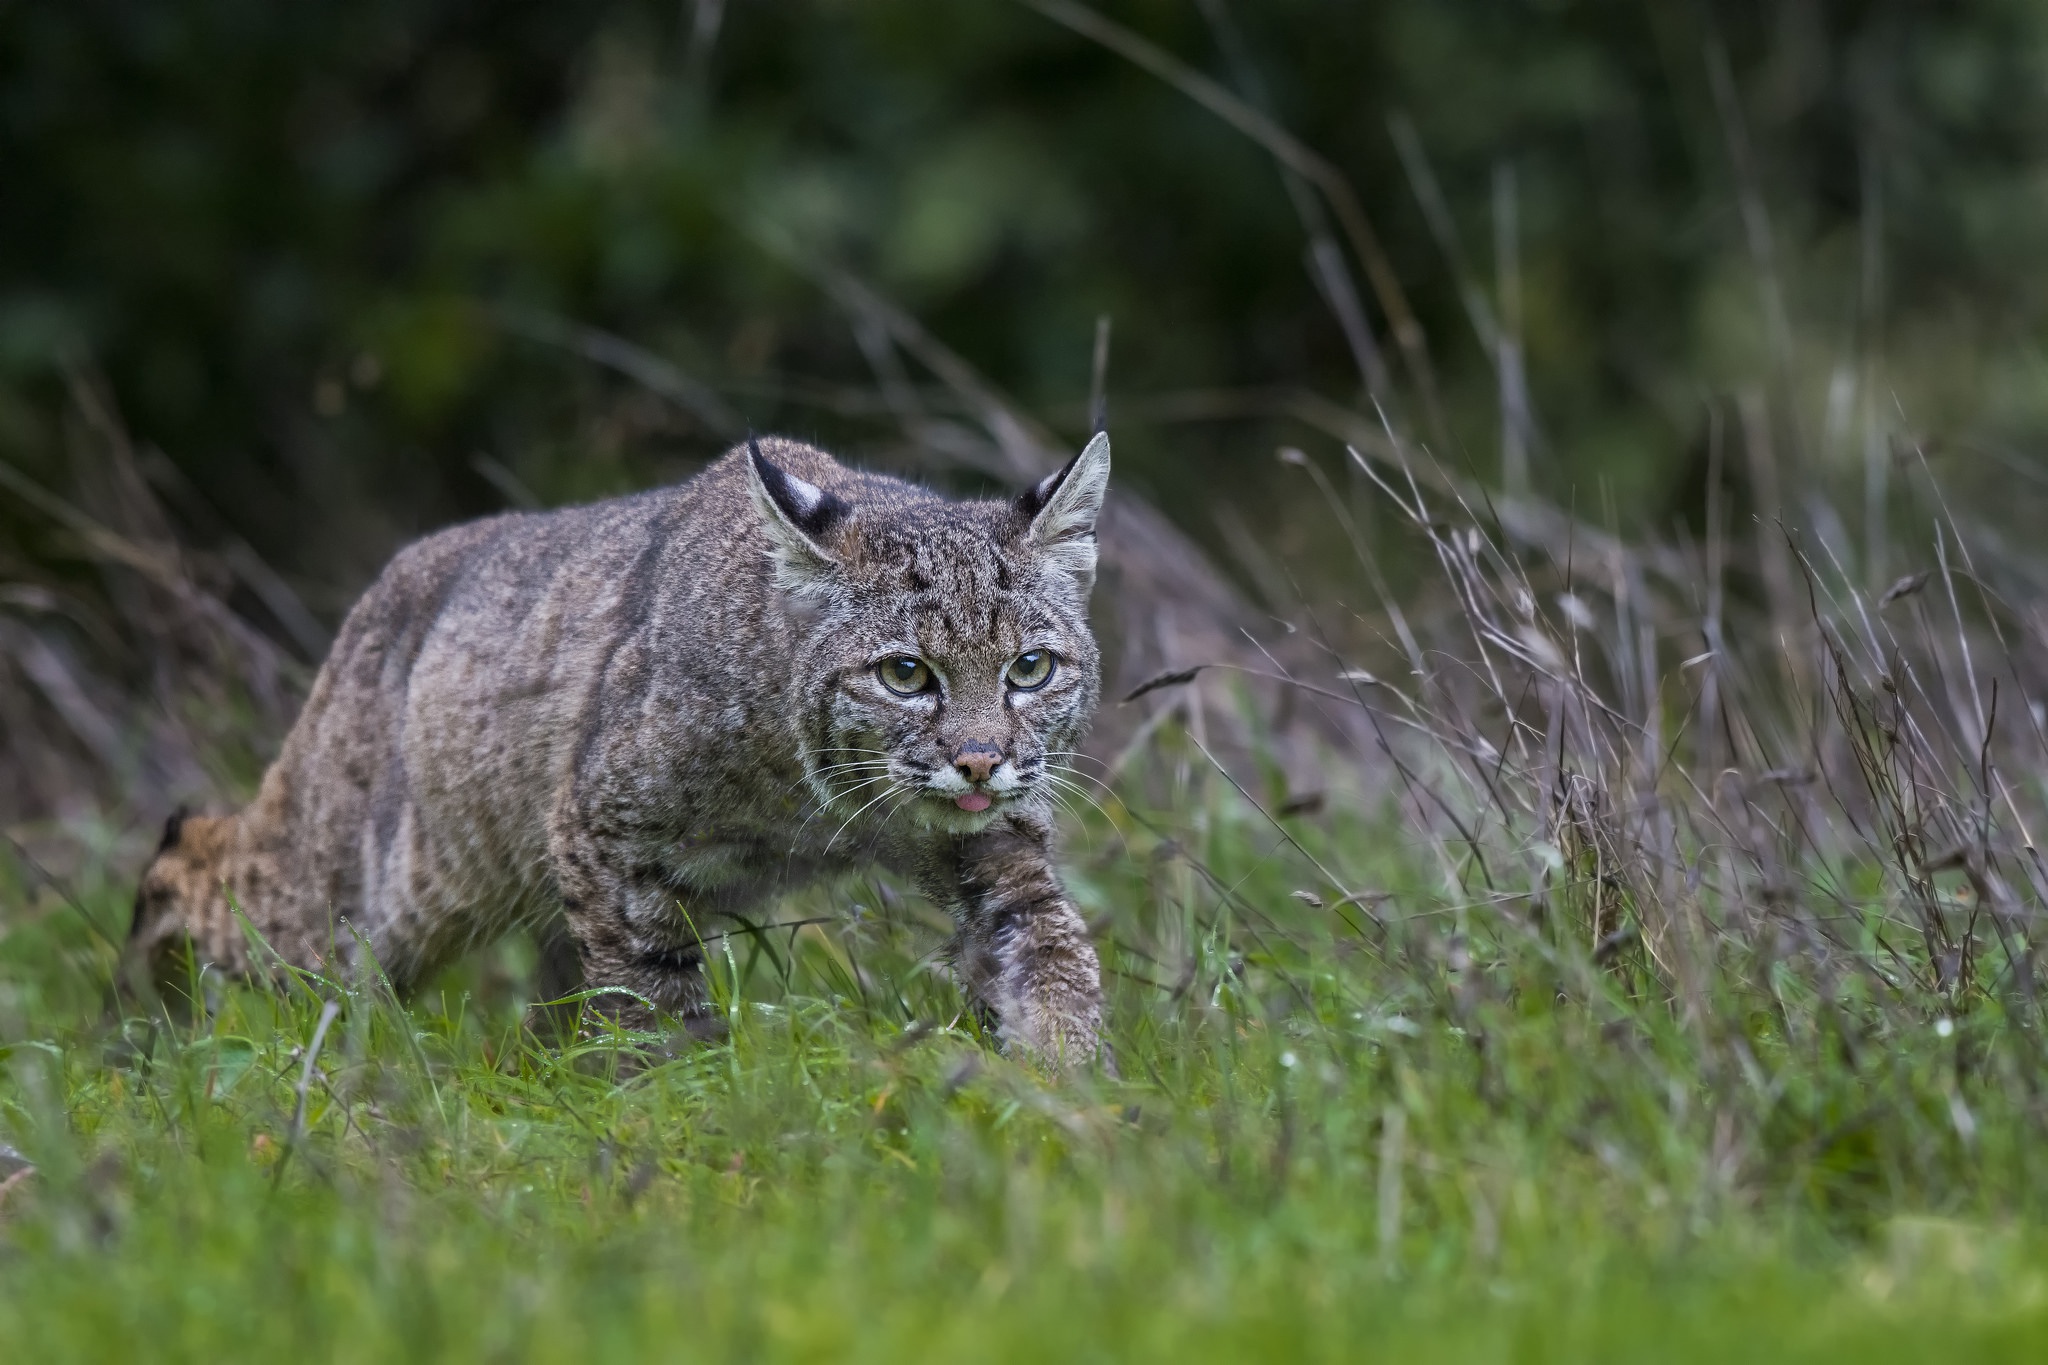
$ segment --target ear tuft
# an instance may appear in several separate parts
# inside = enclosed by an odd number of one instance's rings
[[[1028,522],[1025,542],[1040,551],[1051,564],[1074,575],[1085,592],[1092,585],[1096,562],[1095,527],[1105,498],[1110,468],[1110,444],[1106,433],[1097,433],[1084,449],[1059,470],[1026,490],[1017,500],[1017,510]]]
[[[824,575],[837,566],[838,561],[824,543],[824,538],[851,513],[851,506],[839,496],[786,471],[767,458],[756,440],[749,438],[748,447],[749,492],[772,543],[771,552],[777,563],[777,582],[791,591],[802,592],[817,585]]]

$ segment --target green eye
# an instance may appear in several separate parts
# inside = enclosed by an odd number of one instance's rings
[[[1009,667],[1006,676],[1010,685],[1019,690],[1034,690],[1044,685],[1052,676],[1056,662],[1054,654],[1047,650],[1033,650],[1020,655]]]
[[[894,656],[883,660],[876,667],[877,677],[890,691],[906,696],[918,694],[929,689],[932,679],[929,667],[921,660],[911,656]]]

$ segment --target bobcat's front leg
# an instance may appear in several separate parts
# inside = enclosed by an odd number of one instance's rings
[[[592,996],[591,1007],[630,1028],[652,1029],[658,1013],[680,1016],[687,1021],[708,1021],[709,998],[702,970],[702,946],[697,928],[690,923],[678,892],[650,871],[640,852],[640,840],[597,834],[580,822],[558,821],[550,838],[550,858],[570,934],[580,955],[585,988],[622,987],[654,1006],[622,994]]]
[[[1072,1068],[1110,1059],[1101,1041],[1102,1001],[1098,960],[1082,918],[1065,891],[1052,863],[1049,825],[1019,813],[956,843],[950,866],[940,875],[951,884],[932,889],[952,907],[960,929],[957,966],[970,997],[994,1016],[1000,1040],[1056,1067]]]

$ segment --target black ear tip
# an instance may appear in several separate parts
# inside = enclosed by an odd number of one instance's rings
[[[819,487],[777,465],[764,454],[755,438],[749,437],[748,444],[751,466],[761,487],[783,517],[805,535],[815,539],[823,536],[850,513],[851,506],[836,493]]]
[[[175,847],[181,838],[183,824],[190,814],[189,808],[181,805],[167,818],[156,852],[160,854]]]
[[[778,504],[787,507],[790,499],[788,475],[784,469],[769,458],[761,448],[757,439],[749,437],[747,443],[749,463],[755,476]]]
[[[1061,487],[1081,458],[1081,453],[1076,453],[1060,466],[1057,471],[1027,487],[1018,497],[1017,502],[1019,508],[1026,518],[1035,517],[1051,499],[1054,493]]]

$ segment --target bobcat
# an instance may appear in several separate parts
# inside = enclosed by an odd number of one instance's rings
[[[402,550],[349,614],[303,710],[250,806],[231,817],[174,819],[138,893],[132,952],[161,975],[183,947],[232,974],[258,971],[235,907],[283,960],[304,967],[347,965],[365,945],[401,992],[465,951],[520,924],[565,921],[588,985],[631,991],[597,999],[629,1026],[707,1011],[700,957],[707,926],[803,884],[874,862],[909,877],[956,919],[955,971],[1002,1043],[1056,1066],[1102,1060],[1098,958],[1052,863],[1051,770],[1076,747],[1097,702],[1099,655],[1086,618],[1111,451],[1100,434],[1064,467],[1010,501],[954,501],[892,478],[851,470],[808,444],[750,440],[678,487],[549,513],[512,513],[444,530]]]

